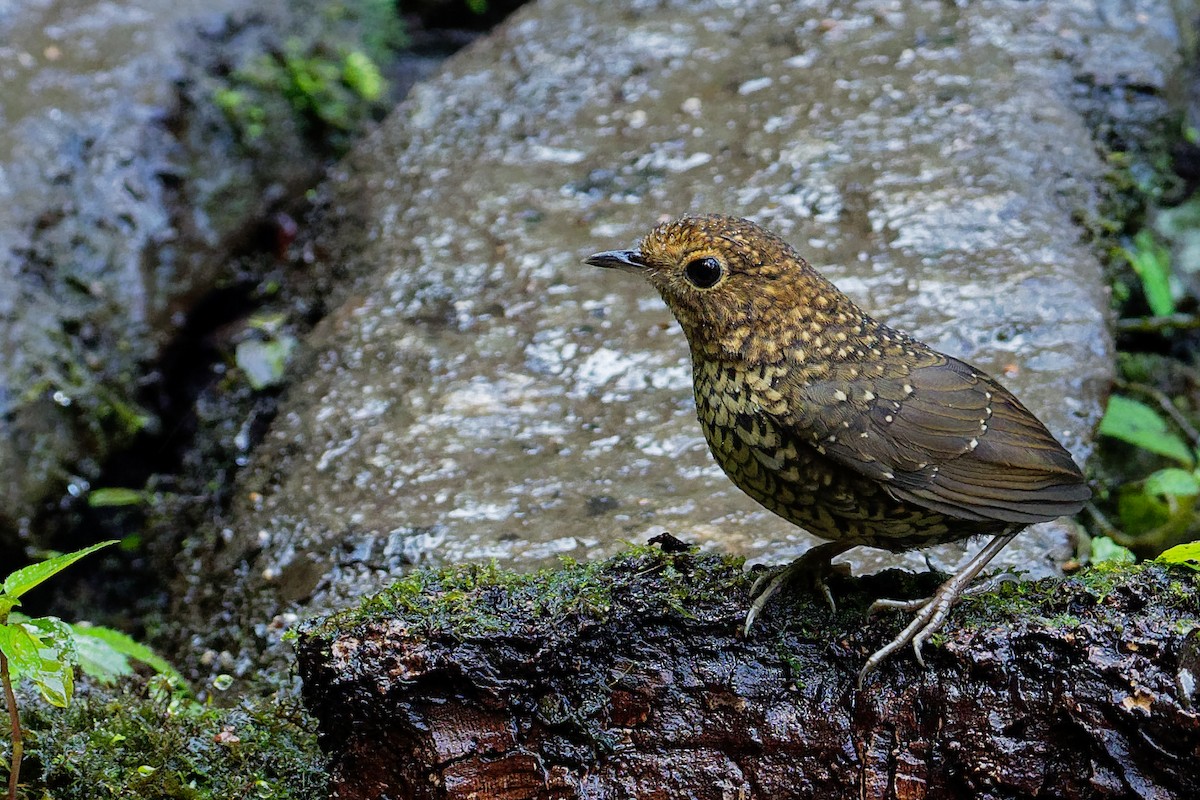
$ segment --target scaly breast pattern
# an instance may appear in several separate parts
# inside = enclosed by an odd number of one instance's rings
[[[853,542],[897,551],[966,538],[975,534],[993,532],[997,526],[950,519],[943,514],[892,498],[883,485],[822,455],[807,442],[803,431],[788,431],[773,414],[783,411],[790,400],[775,389],[778,366],[748,367],[726,361],[707,359],[694,362],[694,390],[698,417],[713,456],[734,484],[768,510],[824,539]]]

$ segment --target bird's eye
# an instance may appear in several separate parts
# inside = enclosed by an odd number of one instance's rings
[[[724,271],[723,263],[715,257],[708,256],[694,259],[685,266],[684,273],[689,282],[699,288],[706,289],[715,285],[722,278]]]

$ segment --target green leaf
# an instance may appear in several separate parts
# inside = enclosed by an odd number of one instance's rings
[[[46,662],[50,669],[45,669],[27,676],[32,680],[44,699],[54,707],[65,708],[69,705],[74,693],[74,666],[63,662]]]
[[[21,623],[0,625],[0,650],[8,660],[10,674],[15,679],[40,668],[40,642]]]
[[[1171,517],[1171,506],[1165,496],[1147,493],[1141,484],[1125,484],[1119,488],[1117,495],[1117,507],[1121,528],[1130,535],[1139,536],[1147,533],[1167,523]]]
[[[1176,496],[1194,496],[1200,493],[1200,482],[1194,472],[1175,468],[1170,468],[1157,471],[1148,476],[1144,482],[1144,491],[1149,494]]]
[[[365,53],[358,51],[352,51],[346,55],[343,61],[343,79],[349,87],[365,100],[372,101],[378,100],[383,94],[386,83],[374,62]]]
[[[1136,556],[1128,549],[1118,544],[1108,537],[1094,537],[1091,542],[1091,555],[1090,559],[1093,564],[1100,563],[1136,563]]]
[[[102,679],[127,674],[131,671],[129,659],[145,663],[157,673],[169,677],[182,686],[187,684],[172,665],[147,646],[138,642],[122,632],[105,627],[79,623],[71,626],[80,652],[80,663],[85,673]],[[95,659],[89,664],[88,658]],[[91,671],[93,667],[98,671]]]
[[[61,555],[20,569],[10,574],[3,582],[3,593],[12,599],[18,597],[79,560],[100,549],[118,543],[111,539],[71,553]]]
[[[1159,555],[1154,561],[1171,565],[1182,565],[1200,572],[1200,541],[1193,541],[1170,548]]]
[[[117,677],[132,674],[133,670],[129,658],[101,640],[81,633],[76,625],[72,625],[73,629],[76,633],[75,641],[80,667],[84,673],[102,683],[112,683]]]
[[[1156,240],[1150,229],[1144,229],[1135,234],[1133,250],[1123,249],[1122,252],[1140,279],[1145,296],[1152,313],[1157,316],[1165,316],[1175,313],[1175,305],[1170,286],[1171,267],[1169,251]]]
[[[287,322],[287,316],[282,313],[273,312],[269,313],[261,312],[251,315],[246,321],[247,327],[265,334],[265,338],[272,338],[280,334]]]
[[[35,684],[47,702],[59,707],[67,707],[74,690],[74,668],[78,661],[69,626],[56,618],[46,617],[0,626],[0,646],[9,662],[10,674],[15,678],[27,678]]]
[[[1099,433],[1116,438],[1155,453],[1172,458],[1189,468],[1195,464],[1193,454],[1181,438],[1169,430],[1167,423],[1153,408],[1139,401],[1120,395],[1112,395],[1109,400],[1108,407],[1099,427]]]
[[[39,670],[29,673],[25,676],[33,681],[47,702],[58,707],[66,707],[70,702],[74,688],[74,670],[79,662],[71,630],[68,625],[55,617],[43,617],[33,619],[21,624],[28,630],[34,633],[39,642],[41,664]]]
[[[147,496],[145,492],[133,489],[120,487],[109,487],[91,490],[87,497],[88,505],[93,508],[106,507],[117,507],[138,505],[146,502]]]
[[[252,388],[257,391],[283,383],[287,364],[296,345],[294,337],[283,335],[278,338],[265,341],[252,339],[241,342],[236,346],[235,361],[246,375]]]

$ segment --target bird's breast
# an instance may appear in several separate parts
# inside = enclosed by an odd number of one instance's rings
[[[807,448],[798,449],[795,436],[785,434],[777,418],[789,410],[789,401],[777,384],[782,372],[780,368],[768,366],[748,366],[731,362],[701,361],[694,366],[694,387],[697,415],[711,450],[718,463],[741,486],[744,482],[759,483],[760,471],[786,482],[803,482],[803,467],[810,455]]]

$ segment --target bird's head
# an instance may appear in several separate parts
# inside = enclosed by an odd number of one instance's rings
[[[659,292],[680,323],[693,347],[740,351],[764,327],[793,331],[797,322],[831,309],[828,285],[786,242],[749,220],[719,215],[686,216],[657,226],[634,249],[599,252],[586,259],[587,264],[642,274]]]

